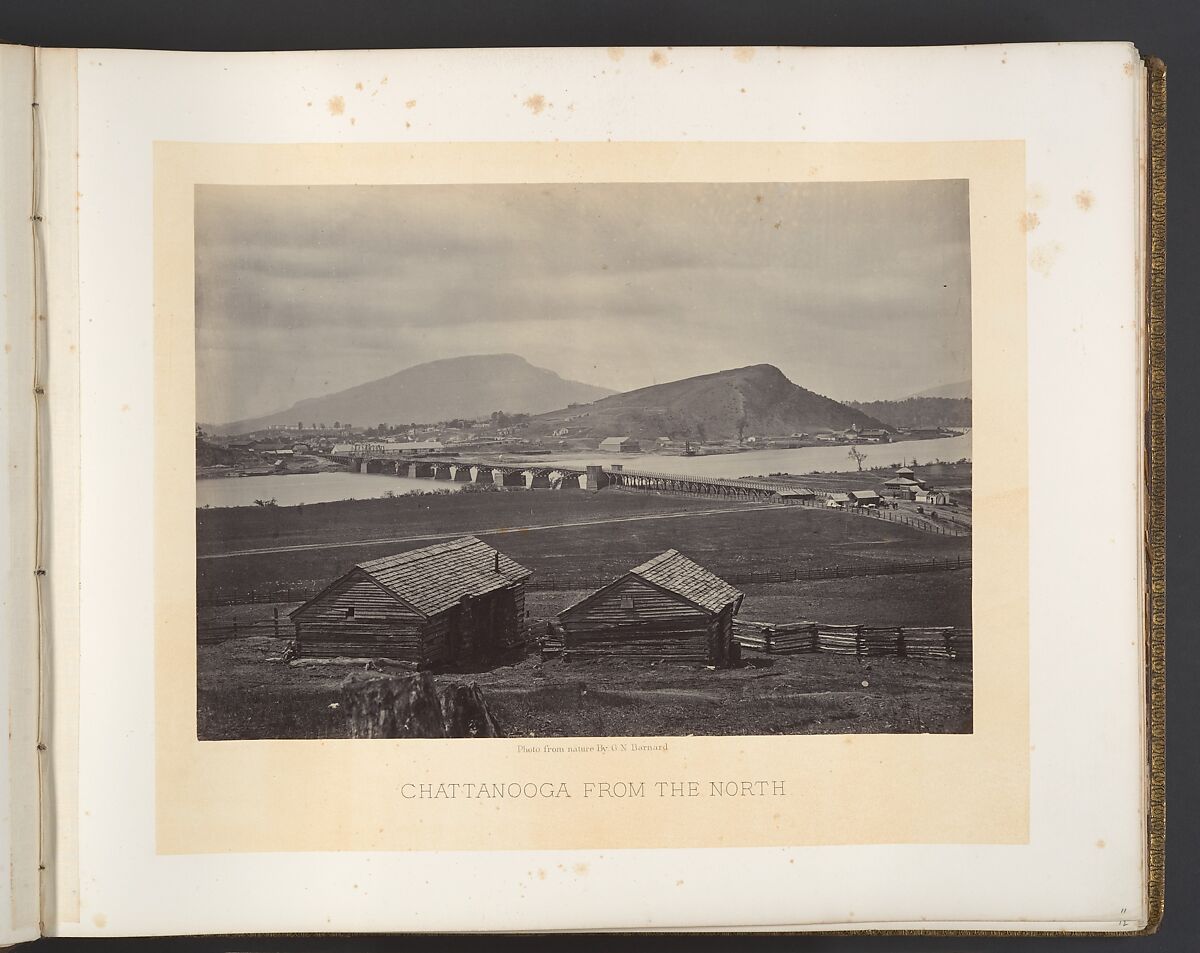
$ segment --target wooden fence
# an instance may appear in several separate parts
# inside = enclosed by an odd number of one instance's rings
[[[972,657],[972,630],[968,628],[846,625],[800,622],[780,624],[755,622],[734,619],[734,638],[744,649],[771,654],[792,654],[808,652],[818,652],[869,657],[881,655],[929,659],[934,658],[970,661]]]

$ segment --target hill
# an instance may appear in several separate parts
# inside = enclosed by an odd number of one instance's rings
[[[908,399],[923,398],[936,398],[969,399],[972,395],[972,381],[964,381],[937,386],[912,395]]]
[[[969,398],[923,397],[911,397],[902,401],[848,402],[850,406],[885,422],[895,428],[970,427],[972,403]]]
[[[493,411],[535,414],[571,403],[586,402],[614,393],[606,388],[564,379],[552,371],[537,367],[513,353],[459,357],[419,364],[386,377],[331,394],[300,401],[288,409],[270,415],[208,427],[212,432],[225,434],[249,432],[275,424],[318,423],[324,424],[347,423],[362,427],[386,424],[430,423],[449,419],[486,417]]]
[[[754,435],[775,435],[845,429],[856,423],[862,428],[884,428],[882,423],[868,415],[810,391],[790,381],[778,368],[765,363],[647,387],[597,400],[587,407],[567,408],[539,416],[530,424],[530,432],[548,433],[563,426],[574,436],[601,437],[612,435],[627,435],[643,438],[666,437],[704,441],[731,439]]]
[[[262,466],[266,461],[262,455],[252,451],[225,447],[213,444],[197,433],[196,442],[196,467],[231,466]]]

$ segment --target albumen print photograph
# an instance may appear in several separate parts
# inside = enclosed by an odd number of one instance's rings
[[[199,185],[195,188],[197,732],[200,739],[624,737],[837,734],[959,734],[972,732],[971,251],[967,179],[868,182],[268,186]]]

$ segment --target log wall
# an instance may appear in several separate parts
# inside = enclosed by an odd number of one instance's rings
[[[668,658],[717,664],[726,661],[731,630],[732,611],[716,617],[672,594],[630,576],[587,603],[559,617],[564,644],[563,649],[568,657],[596,655],[631,657]]]

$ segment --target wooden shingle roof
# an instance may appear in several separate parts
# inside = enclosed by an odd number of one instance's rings
[[[479,596],[511,585],[529,577],[532,572],[476,537],[464,537],[449,542],[361,563],[356,568],[368,574],[380,585],[423,614],[430,616],[454,606],[465,596]]]
[[[656,586],[676,594],[710,612],[717,613],[732,603],[736,603],[743,597],[741,592],[714,574],[672,548],[630,571],[630,573]]]

